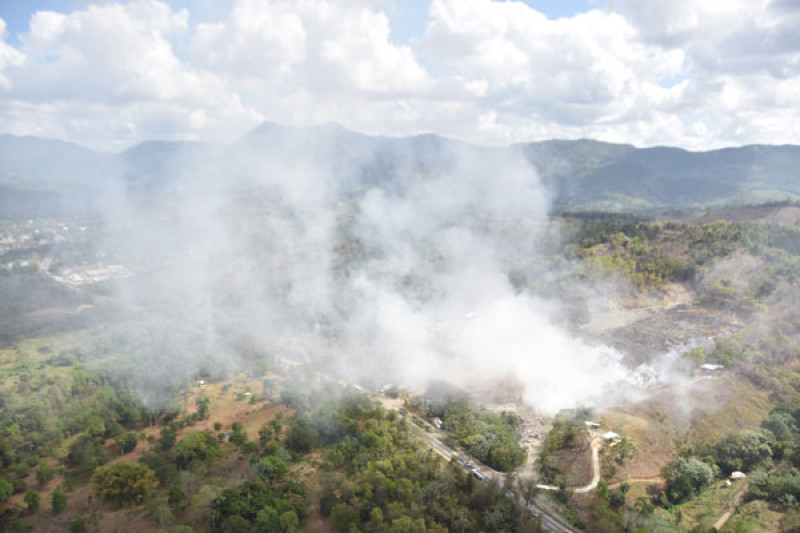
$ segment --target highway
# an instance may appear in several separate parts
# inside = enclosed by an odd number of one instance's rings
[[[520,506],[527,509],[535,518],[541,516],[541,525],[544,530],[553,533],[563,533],[567,531],[578,533],[578,531],[547,512],[539,505],[532,503],[526,505],[523,499],[512,491],[508,491],[507,496],[512,499]],[[413,434],[425,442],[439,455],[449,462],[453,458],[459,458],[463,455],[426,431],[406,416],[406,423]],[[460,466],[467,472],[472,473],[476,469],[483,477],[483,481],[487,482],[494,480],[501,486],[505,475],[493,470],[473,459],[473,463],[467,463],[459,461]]]
[[[508,491],[507,496],[512,499],[521,507],[526,509],[536,518],[541,517],[541,525],[544,531],[552,533],[581,533],[580,530],[568,525],[559,518],[545,510],[542,505],[533,502],[526,505],[523,499],[513,491]],[[410,432],[430,446],[432,450],[448,462],[453,458],[461,458],[462,454],[432,435],[413,421],[409,416],[404,417]],[[459,461],[460,466],[466,471],[474,475],[475,471],[479,472],[484,482],[496,481],[498,485],[502,485],[505,475],[494,470],[472,458],[472,463]],[[321,373],[320,376],[346,387],[354,387],[358,390],[367,393],[375,400],[384,405],[386,404],[386,398],[380,395],[372,393],[357,385],[351,384]],[[396,407],[386,405],[390,410]]]

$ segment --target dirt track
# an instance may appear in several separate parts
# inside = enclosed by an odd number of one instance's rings
[[[576,488],[574,492],[577,493],[586,493],[596,489],[600,480],[600,472],[599,451],[602,447],[603,441],[601,437],[595,437],[591,443],[591,447],[592,451],[591,455],[592,469],[593,475],[590,483],[582,487]]]

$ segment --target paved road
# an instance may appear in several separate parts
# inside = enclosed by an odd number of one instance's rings
[[[532,503],[526,505],[522,499],[512,491],[508,491],[507,496],[516,501],[518,505],[527,509],[535,518],[541,516],[541,523],[544,530],[553,533],[563,533],[567,531],[578,531],[549,514],[539,505]],[[449,461],[454,457],[458,458],[461,454],[426,431],[408,418],[405,418],[408,426],[414,435],[423,440],[440,456]],[[466,471],[471,472],[473,468],[483,476],[485,481],[496,480],[500,485],[503,481],[504,475],[474,461],[474,466],[461,465]]]
[[[523,500],[515,493],[508,491],[507,495],[516,501],[518,505],[526,509],[536,518],[541,517],[541,523],[544,530],[553,533],[563,533],[568,532],[581,533],[576,529],[544,510],[542,506],[535,503],[525,504]],[[426,443],[439,455],[448,461],[460,457],[459,452],[426,431],[409,418],[404,417],[411,432]],[[494,480],[499,484],[503,483],[504,475],[474,460],[474,465],[467,466],[462,463],[462,468],[468,472],[478,471],[485,482]],[[360,391],[368,392],[362,388],[323,374],[319,374],[345,386],[356,386]],[[384,397],[372,394],[372,398],[383,404]]]

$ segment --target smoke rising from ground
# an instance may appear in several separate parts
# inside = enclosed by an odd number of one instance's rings
[[[119,293],[140,318],[142,363],[135,372],[144,389],[167,375],[171,379],[204,371],[230,373],[258,360],[287,359],[313,361],[320,369],[359,382],[424,387],[428,381],[442,379],[465,387],[488,386],[513,376],[524,388],[524,399],[546,413],[581,404],[607,403],[620,399],[618,384],[631,378],[620,353],[607,347],[590,345],[571,334],[559,318],[565,309],[560,300],[573,296],[542,286],[560,274],[549,272],[542,243],[553,236],[548,219],[549,195],[526,160],[514,150],[478,148],[426,137],[395,140],[364,138],[331,126],[301,131],[271,128],[223,150],[185,150],[171,156],[149,175],[128,170],[114,201],[107,202],[108,247],[130,262],[137,275]],[[526,284],[514,283],[512,272],[525,272]]]

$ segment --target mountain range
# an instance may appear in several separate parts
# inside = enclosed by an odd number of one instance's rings
[[[0,134],[0,218],[92,214],[111,187],[121,184],[143,194],[159,194],[178,179],[187,179],[187,169],[228,179],[233,174],[247,172],[252,163],[278,154],[283,164],[310,167],[310,162],[325,161],[326,174],[319,179],[331,180],[345,194],[374,186],[401,187],[404,181],[447,170],[452,158],[461,150],[477,154],[501,151],[527,159],[553,195],[555,210],[636,211],[759,203],[800,197],[800,146],[751,145],[696,153],[673,147],[640,148],[591,140],[555,140],[496,147],[476,146],[434,135],[422,135],[400,138],[368,136],[331,124],[306,128],[289,127],[266,123],[229,145],[184,141],[146,141],[117,154],[98,152],[67,142]]]

